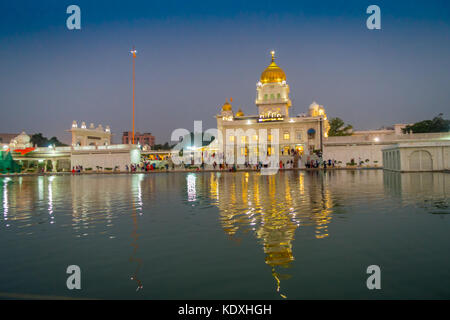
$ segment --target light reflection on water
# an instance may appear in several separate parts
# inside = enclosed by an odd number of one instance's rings
[[[449,213],[450,175],[439,173],[423,173],[405,174],[368,170],[364,171],[284,172],[270,176],[263,176],[257,173],[197,173],[177,174],[85,176],[49,176],[10,178],[0,178],[3,214],[0,223],[0,238],[7,227],[12,233],[5,234],[9,240],[21,241],[20,237],[34,235],[37,242],[41,236],[58,243],[61,236],[56,230],[37,227],[48,225],[68,231],[70,239],[91,239],[89,244],[93,251],[104,249],[96,242],[103,244],[103,239],[127,241],[129,249],[122,247],[115,252],[121,254],[128,250],[131,275],[135,290],[142,292],[144,281],[152,282],[152,265],[143,273],[145,257],[152,254],[150,248],[156,245],[158,255],[167,255],[164,248],[170,241],[183,240],[194,228],[186,217],[186,212],[200,225],[206,220],[203,211],[220,224],[220,230],[216,230],[213,224],[206,225],[204,233],[210,233],[216,238],[219,231],[228,237],[229,241],[238,245],[250,235],[257,240],[259,247],[264,252],[264,261],[252,260],[252,264],[264,263],[270,268],[273,289],[281,298],[290,297],[284,290],[283,284],[293,280],[297,273],[290,270],[295,264],[295,246],[300,244],[296,238],[300,236],[302,241],[325,241],[339,235],[333,234],[332,227],[336,220],[351,221],[353,215],[389,211],[394,213],[403,208],[444,216]],[[159,262],[172,268],[170,255],[181,257],[184,253],[182,248],[179,252],[170,252],[166,260]],[[211,252],[220,252],[220,248],[210,247]],[[0,244],[0,252],[9,250]],[[164,209],[171,206],[172,210],[164,214]],[[183,232],[171,232],[179,227]],[[128,232],[128,240],[124,237],[123,232]],[[16,251],[22,250],[19,243]],[[4,291],[0,281],[0,292]],[[157,230],[153,235],[149,230]]]

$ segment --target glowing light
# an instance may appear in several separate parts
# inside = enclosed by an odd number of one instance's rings
[[[144,174],[140,174],[134,177],[133,178],[133,183],[135,186],[137,190],[137,211],[139,212],[139,216],[143,214],[143,204],[142,191],[142,187],[141,185],[144,178]]]
[[[189,174],[187,177],[187,185],[188,197],[188,201],[191,202],[196,200],[196,175],[194,174]]]
[[[6,178],[5,180],[4,178],[3,195],[3,209],[4,219],[5,221],[9,219],[7,217],[8,215],[8,211],[9,207],[8,202],[8,195],[7,184],[9,180],[10,182],[10,178]]]
[[[380,138],[379,137],[375,137],[374,140],[375,142],[379,142],[380,140]]]
[[[53,181],[55,177],[54,176],[50,176],[48,179],[49,183],[48,184],[48,207],[49,215],[52,215],[53,213],[53,198],[52,181]],[[53,224],[53,221],[51,221],[51,224]],[[52,219],[54,218],[52,217],[51,217]]]

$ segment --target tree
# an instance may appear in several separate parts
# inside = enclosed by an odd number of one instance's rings
[[[43,136],[42,133],[36,133],[38,134],[33,134],[30,139],[30,142],[34,145],[32,146],[43,147],[48,147],[49,145],[56,146],[65,146],[67,145],[62,143],[56,138],[58,137],[52,137],[51,139],[47,139],[49,138]]]
[[[151,149],[156,150],[171,150],[174,146],[175,145],[171,146],[170,146],[168,142],[163,143],[165,144],[155,144],[153,148]]]
[[[430,120],[424,120],[407,126],[403,129],[403,133],[425,133],[446,132],[450,132],[450,120],[443,119],[443,115],[442,113]]]
[[[66,146],[68,145],[64,144],[57,139],[57,137],[51,137],[48,141],[48,142],[50,145],[59,146]]]
[[[330,128],[328,132],[328,136],[346,136],[351,135],[351,130],[354,126],[347,124],[345,127],[345,124],[343,120],[337,117],[333,118],[331,118],[329,122]]]
[[[42,133],[37,133],[39,134],[33,134],[30,139],[30,143],[31,142],[33,146],[37,146],[39,147],[44,146],[45,143],[48,142],[46,138],[44,137],[43,137]]]

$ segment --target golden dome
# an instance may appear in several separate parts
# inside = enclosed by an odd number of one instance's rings
[[[237,117],[243,117],[244,115],[243,111],[242,111],[240,107],[238,111],[236,114]]]
[[[270,65],[262,72],[261,77],[260,79],[261,83],[274,83],[279,82],[286,81],[286,76],[283,70],[276,64],[274,60],[275,60],[274,56],[275,52],[273,50],[271,53],[272,57],[272,61]]]
[[[229,100],[227,100],[222,107],[222,111],[232,111],[232,107],[230,103],[227,101]]]

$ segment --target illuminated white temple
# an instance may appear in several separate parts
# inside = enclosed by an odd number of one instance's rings
[[[72,146],[92,146],[111,145],[111,131],[108,125],[104,130],[100,123],[96,128],[92,122],[87,129],[85,122],[81,122],[81,127],[78,127],[77,121],[73,120],[72,126],[70,130],[68,130],[72,135]]]
[[[234,155],[247,156],[253,153],[258,153],[257,147],[251,145],[259,140],[259,129],[267,129],[268,133],[267,139],[269,143],[272,138],[271,130],[278,129],[279,139],[279,145],[274,144],[268,147],[268,155],[273,154],[275,148],[279,148],[279,153],[282,158],[293,150],[299,155],[310,154],[315,151],[322,150],[323,140],[326,136],[329,126],[326,113],[324,107],[314,102],[310,105],[308,114],[290,116],[291,102],[289,95],[290,88],[287,82],[285,73],[275,62],[275,52],[271,51],[271,63],[262,73],[256,85],[256,98],[255,102],[257,109],[257,115],[245,115],[241,108],[234,114],[231,102],[227,101],[221,108],[220,114],[216,116],[218,129],[223,135],[224,153],[230,152],[228,143],[235,141],[235,136],[226,136],[226,130],[231,129],[255,130],[255,134],[245,138],[245,146],[234,145]]]

